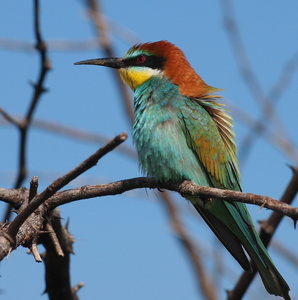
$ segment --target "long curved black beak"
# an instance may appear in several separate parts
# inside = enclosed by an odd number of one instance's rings
[[[97,59],[93,59],[81,61],[74,63],[74,65],[97,65],[104,66],[117,69],[124,68],[125,66],[125,64],[122,58],[101,58]]]

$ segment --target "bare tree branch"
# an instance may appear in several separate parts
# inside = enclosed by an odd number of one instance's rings
[[[185,181],[182,183],[158,183],[154,178],[140,177],[99,185],[87,185],[72,189],[59,192],[47,198],[49,200],[44,203],[49,211],[61,205],[80,200],[111,195],[117,195],[134,189],[143,188],[162,188],[178,192],[183,196],[189,196],[198,197],[207,200],[211,198],[218,201],[239,202],[261,206],[263,208],[267,208],[276,212],[276,216],[287,216],[294,220],[298,219],[298,208],[291,206],[284,201],[279,201],[267,196],[264,196],[255,194],[229,190],[224,190],[211,187],[201,186],[195,184],[189,181]],[[24,189],[8,189],[0,188],[0,199],[8,203],[10,198],[17,199],[21,204],[25,195],[28,195],[28,190]],[[292,201],[297,193],[298,179],[296,168],[295,168],[295,173],[288,187],[292,186],[291,194],[286,198]],[[71,171],[55,181],[58,181],[71,172]],[[18,202],[15,199],[14,204],[18,206]]]
[[[112,183],[92,186],[83,186],[79,188],[60,192],[53,194],[57,189],[59,181],[64,178],[68,178],[64,183],[69,180],[69,174],[73,174],[73,170],[54,182],[58,182],[37,196],[27,205],[32,212],[32,203],[39,200],[39,204],[44,203],[39,208],[38,213],[30,215],[26,222],[19,231],[16,242],[11,238],[13,231],[10,227],[14,221],[6,228],[2,229],[3,236],[0,235],[0,261],[4,257],[15,247],[23,243],[25,238],[29,240],[33,238],[37,231],[40,227],[46,215],[58,206],[75,201],[84,199],[120,194],[133,189],[140,188],[165,188],[169,190],[176,191],[182,194],[182,196],[190,196],[199,197],[207,200],[211,198],[221,201],[223,200],[231,202],[235,201],[248,203],[272,209],[276,212],[273,214],[280,218],[284,215],[290,216],[293,220],[297,220],[298,216],[298,208],[295,208],[283,202],[283,203],[269,197],[234,191],[224,190],[208,187],[195,185],[187,180],[181,184],[177,183],[157,183],[154,178],[148,178],[144,177],[129,179]],[[287,201],[292,201],[297,192],[298,181],[297,168],[295,168],[295,173],[289,185],[290,192],[285,193]],[[19,189],[13,193],[12,190],[0,189],[0,199],[7,199],[7,192],[11,198],[20,199],[20,194],[24,196],[24,191]],[[48,190],[47,201],[43,198]],[[35,224],[33,230],[30,229],[31,224]],[[23,211],[29,211],[26,207]],[[39,199],[43,199],[41,202]]]
[[[21,126],[21,123],[10,115],[3,109],[0,106],[0,112],[6,121],[14,125],[18,128]]]
[[[8,196],[12,196],[13,199],[19,199],[21,203],[13,203],[18,207],[20,207],[17,217],[10,223],[2,227],[2,231],[0,231],[0,261],[15,248],[22,244],[24,245],[31,244],[33,240],[37,237],[43,225],[45,218],[53,209],[45,210],[45,206],[40,205],[44,202],[72,180],[95,165],[99,159],[123,142],[127,137],[127,133],[122,133],[114,138],[112,141],[105,146],[101,148],[75,168],[56,180],[41,193],[33,198],[30,202],[23,198],[18,198],[24,196],[24,189],[16,189],[17,193],[13,195],[12,190],[7,190],[0,188],[0,199],[4,199],[4,201],[9,203]]]
[[[48,295],[50,300],[57,300],[61,299],[66,300],[75,300],[79,298],[76,294],[79,289],[72,289],[70,281],[70,256],[73,252],[73,247],[74,239],[67,229],[68,228],[61,225],[61,218],[58,209],[53,211],[47,224],[50,232],[48,233],[41,234],[39,240],[45,247],[47,251],[41,255],[45,263],[46,275],[46,287],[45,291]]]
[[[104,196],[121,194],[127,191],[138,188],[164,188],[169,190],[178,192],[183,196],[192,196],[207,200],[210,198],[220,201],[224,200],[230,202],[234,202],[234,201],[257,205],[263,207],[273,210],[282,216],[285,215],[295,220],[298,218],[298,208],[296,208],[267,196],[263,196],[250,193],[245,193],[236,191],[219,189],[211,187],[201,186],[195,184],[189,181],[185,181],[181,184],[177,183],[157,183],[154,178],[139,177],[111,183],[107,184],[84,186],[74,189],[63,191],[51,197],[47,203],[48,209],[52,209],[58,206],[75,201],[85,199]],[[296,183],[298,186],[298,179]]]
[[[32,86],[34,86],[34,93],[26,115],[24,121],[21,123],[17,123],[10,119],[9,121],[17,125],[20,132],[19,164],[18,173],[17,179],[15,184],[15,188],[19,188],[25,178],[27,173],[26,160],[26,155],[27,133],[36,107],[41,95],[45,90],[43,86],[47,72],[51,69],[49,58],[48,60],[46,45],[43,40],[40,32],[39,11],[39,4],[38,0],[34,0],[34,24],[36,43],[36,48],[40,55],[40,64],[41,62],[40,72],[37,84]],[[5,213],[4,220],[9,220],[10,215],[12,206],[8,205]]]
[[[105,146],[101,148],[88,158],[75,168],[56,180],[49,186],[40,194],[34,197],[31,202],[27,205],[25,209],[20,212],[16,218],[12,221],[7,230],[7,233],[13,238],[15,237],[19,229],[29,216],[47,199],[53,195],[59,190],[81,174],[95,165],[99,159],[112,150],[128,138],[126,133],[122,133],[114,138],[112,141]]]

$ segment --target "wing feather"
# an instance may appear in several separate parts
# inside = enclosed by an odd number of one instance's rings
[[[197,154],[200,161],[207,171],[215,187],[237,190],[241,190],[240,185],[240,174],[236,157],[236,147],[235,134],[233,130],[233,123],[231,118],[221,104],[217,103],[213,99],[202,100],[194,99],[186,103],[186,108],[182,111],[183,125],[183,129],[187,138],[188,145]]]

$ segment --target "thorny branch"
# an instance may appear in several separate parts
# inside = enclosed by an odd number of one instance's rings
[[[64,228],[61,224],[61,218],[58,209],[55,209],[51,215],[46,227],[50,234],[41,234],[39,238],[40,242],[44,245],[46,251],[41,255],[44,261],[46,272],[45,281],[46,279],[46,288],[45,290],[48,294],[50,300],[62,299],[65,300],[74,300],[78,299],[77,293],[78,289],[72,288],[70,281],[70,255],[73,254],[73,247],[74,239],[68,230],[68,222]],[[79,286],[83,286],[82,282]]]
[[[212,198],[218,201],[224,200],[231,202],[236,201],[261,206],[273,210],[279,214],[288,216],[294,220],[298,219],[298,208],[293,207],[286,203],[280,202],[270,197],[235,191],[225,190],[203,186],[199,186],[189,181],[185,181],[181,184],[177,183],[157,183],[154,178],[141,177],[139,178],[134,178],[107,184],[88,186],[83,186],[79,188],[65,191],[58,193],[52,197],[50,203],[48,205],[52,208],[78,200],[109,195],[114,195],[121,194],[127,191],[138,188],[164,188],[169,190],[178,192],[184,196],[189,196],[200,197],[205,199]],[[291,197],[291,199],[297,194],[298,178],[294,177],[296,184],[296,190]],[[298,173],[297,169],[294,174]]]
[[[26,115],[23,122],[17,122],[6,113],[1,112],[5,118],[9,121],[16,125],[19,130],[20,134],[19,164],[18,173],[17,179],[15,184],[15,188],[19,188],[25,178],[27,173],[26,160],[26,155],[27,135],[33,115],[41,95],[46,91],[43,86],[47,73],[51,69],[50,62],[47,56],[47,49],[40,32],[39,11],[39,4],[38,0],[34,0],[34,24],[36,43],[36,48],[40,55],[41,66],[38,80],[37,84],[33,84],[34,90],[33,96]],[[4,221],[9,219],[12,207],[8,206],[4,217]]]
[[[95,165],[99,159],[123,142],[127,137],[127,133],[122,133],[114,138],[111,142],[101,148],[75,168],[56,180],[40,194],[36,195],[38,183],[37,177],[33,177],[29,191],[22,189],[17,189],[19,195],[12,195],[12,190],[7,190],[7,195],[0,199],[6,201],[5,197],[12,196],[10,203],[19,208],[17,217],[10,223],[5,224],[0,231],[0,261],[13,250],[20,245],[28,247],[32,252],[36,261],[40,263],[41,259],[37,249],[37,238],[44,245],[47,251],[43,256],[45,262],[46,272],[46,291],[52,300],[58,299],[71,300],[78,299],[76,293],[82,284],[75,288],[71,288],[69,271],[70,261],[70,253],[72,253],[72,245],[74,240],[66,228],[62,228],[60,221],[60,217],[59,212],[55,209],[45,210],[44,202],[72,180]],[[15,201],[19,199],[19,204]]]
[[[43,204],[39,208],[40,214],[34,214],[38,217],[41,217],[54,209],[58,206],[75,201],[90,198],[121,194],[132,189],[143,188],[163,188],[181,193],[184,196],[188,195],[191,196],[203,197],[205,199],[216,198],[216,201],[238,201],[262,206],[268,208],[273,209],[279,218],[284,215],[290,216],[293,220],[298,220],[298,208],[292,207],[285,202],[292,201],[297,192],[298,178],[298,168],[295,168],[295,173],[289,186],[293,187],[290,193],[285,192],[286,197],[286,201],[281,202],[266,196],[262,196],[234,191],[224,190],[208,187],[196,185],[188,181],[181,183],[166,183],[162,184],[155,181],[154,178],[145,178],[147,177],[134,178],[102,185],[86,186],[56,193],[52,192],[57,188],[48,188],[42,193],[36,196],[35,199],[42,199],[44,200],[37,203]],[[8,198],[21,199],[20,193],[24,197],[24,189],[8,190],[0,188],[0,198],[8,202]],[[15,230],[10,228],[14,221],[13,221],[6,231],[12,237]],[[32,209],[32,203],[36,200],[32,199],[25,210],[27,211]],[[47,200],[44,199],[46,192],[49,191]],[[71,172],[65,174],[62,178],[68,177]],[[74,170],[80,169],[78,165]],[[4,257],[0,254],[0,260]],[[65,179],[64,183],[67,182],[69,181]],[[18,241],[19,245],[22,241]]]
[[[56,180],[41,193],[33,198],[24,210],[21,211],[17,216],[11,223],[6,232],[13,238],[15,237],[19,229],[29,216],[47,199],[53,195],[59,190],[66,185],[71,181],[95,165],[99,159],[109,152],[111,151],[125,140],[127,139],[127,133],[122,133],[114,138],[112,141],[105,146],[101,148],[88,158],[75,168]]]

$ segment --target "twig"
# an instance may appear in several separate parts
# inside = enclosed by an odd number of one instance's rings
[[[87,168],[88,161],[91,168],[91,162],[94,158],[93,164],[95,164],[97,158],[93,155],[76,168],[69,172],[65,175],[58,179],[43,192],[35,197],[28,205],[25,209],[20,212],[13,222],[9,225],[6,234],[6,227],[2,237],[0,234],[0,261],[14,248],[20,245],[25,239],[29,240],[35,237],[37,227],[42,225],[44,216],[47,215],[58,206],[78,200],[104,196],[120,194],[133,189],[140,188],[163,188],[179,192],[183,195],[200,196],[205,198],[216,198],[217,201],[225,200],[226,201],[237,201],[259,205],[263,205],[268,208],[273,209],[281,214],[287,215],[296,221],[298,217],[298,208],[292,207],[285,203],[281,203],[269,197],[243,193],[235,191],[223,190],[202,186],[198,186],[190,182],[186,181],[181,184],[169,183],[159,184],[152,178],[140,177],[106,184],[91,186],[83,186],[79,188],[65,191],[54,194],[60,188],[69,182],[71,178],[77,176]],[[20,195],[25,193],[23,189],[13,191],[0,188],[0,198],[6,199],[11,196],[17,199],[21,199]],[[298,181],[297,168],[295,168],[295,174],[289,186],[291,186],[288,199],[294,197],[297,192]],[[16,242],[14,240],[15,234],[23,220],[28,214],[30,218],[26,219],[26,225],[22,226],[23,229],[19,231]],[[39,209],[40,213],[29,214],[43,202]],[[14,223],[16,219],[19,223]]]
[[[41,65],[40,72],[37,84],[34,87],[34,93],[28,110],[25,118],[23,123],[14,123],[18,126],[20,133],[20,138],[19,161],[18,176],[15,184],[15,188],[19,188],[25,178],[27,173],[26,160],[26,154],[27,134],[32,118],[34,112],[41,95],[45,90],[43,86],[47,72],[50,70],[50,64],[49,60],[47,56],[47,51],[45,43],[44,43],[40,32],[39,21],[39,4],[38,0],[34,0],[34,25],[36,41],[36,48],[40,55]],[[5,215],[4,220],[9,220],[10,215],[12,206],[8,205]]]
[[[111,151],[125,140],[127,139],[127,133],[122,133],[114,138],[110,143],[105,146],[101,148],[88,158],[75,168],[56,180],[49,186],[40,194],[33,198],[26,208],[20,212],[17,216],[11,223],[8,228],[7,233],[13,238],[15,237],[20,227],[25,221],[31,213],[35,211],[44,201],[53,195],[59,190],[71,181],[95,165],[99,159],[109,152]]]
[[[57,236],[52,226],[48,221],[47,224],[45,226],[45,230],[48,231],[49,236],[56,251],[58,256],[64,257],[64,254],[60,244]]]
[[[263,196],[250,193],[246,193],[235,191],[218,189],[216,188],[197,185],[189,181],[185,181],[181,184],[177,183],[157,183],[154,178],[139,177],[115,182],[107,184],[83,186],[79,188],[63,191],[53,196],[47,201],[46,205],[51,209],[64,204],[79,200],[110,195],[114,195],[121,194],[127,191],[138,188],[163,188],[181,193],[184,196],[190,196],[208,198],[213,198],[219,201],[224,200],[230,202],[237,201],[260,206],[264,205],[264,207],[275,211],[279,214],[288,216],[294,220],[298,218],[298,208],[296,208],[267,196]]]
[[[0,106],[0,113],[3,115],[4,119],[5,119],[10,123],[14,125],[18,128],[21,126],[18,120],[15,119],[10,115],[3,109]]]
[[[53,210],[55,207],[79,200],[105,196],[110,195],[117,195],[134,189],[145,188],[164,188],[173,191],[180,192],[183,197],[187,195],[208,198],[214,198],[218,201],[224,200],[231,202],[236,201],[254,205],[263,206],[276,212],[278,216],[282,215],[286,215],[294,220],[298,218],[298,208],[291,206],[284,202],[278,201],[270,197],[249,193],[238,192],[238,191],[225,190],[209,187],[197,185],[189,181],[185,181],[181,184],[177,183],[166,183],[162,184],[157,182],[154,178],[142,177],[138,177],[110,183],[98,185],[87,185],[72,189],[59,192],[50,197],[45,204],[48,211]],[[22,205],[22,199],[29,195],[27,188],[17,189],[10,189],[0,188],[0,199],[5,202],[9,203],[11,199],[14,199],[13,203],[17,206]],[[294,168],[295,173],[289,185],[291,187],[291,195],[286,198],[293,199],[297,191],[298,181],[297,168]],[[63,179],[68,173],[61,177]],[[60,180],[59,178],[55,182]],[[40,193],[37,197],[41,195]]]
[[[11,205],[11,206],[16,208],[20,207],[23,203],[24,199],[27,199],[29,195],[29,190],[24,187],[25,188],[17,189],[10,189],[0,188],[0,201],[2,201],[6,203]]]
[[[35,238],[31,245],[30,249],[34,257],[36,262],[42,262],[42,260],[38,251],[37,244],[36,245],[36,240]]]
[[[54,244],[51,236],[47,234],[42,234],[39,238],[41,242],[44,246],[47,251],[42,255],[44,262],[46,273],[45,279],[46,281],[46,287],[45,291],[48,295],[49,299],[62,299],[73,300],[78,299],[75,295],[71,286],[70,277],[70,256],[73,251],[73,247],[74,239],[72,235],[62,226],[60,214],[57,208],[51,215],[51,222],[52,228],[48,228],[55,234],[57,240]],[[62,252],[59,254],[57,251],[57,245],[62,248],[58,252]],[[63,253],[65,255],[60,255]]]
[[[30,184],[29,197],[28,201],[30,202],[37,194],[38,184],[38,178],[37,176],[33,176],[31,181]]]
[[[79,300],[78,295],[77,297],[77,293],[79,290],[80,289],[85,285],[84,282],[82,282],[76,285],[77,286],[72,287],[72,290],[73,300]]]
[[[43,85],[47,73],[50,69],[50,62],[47,56],[47,52],[46,45],[43,40],[40,32],[39,19],[39,0],[34,0],[34,17],[35,15],[34,23],[36,42],[36,48],[40,55],[40,60],[41,64],[39,78],[37,83],[34,87],[34,92],[33,97],[27,112],[24,122],[20,128],[21,134],[20,162],[20,168],[19,166],[20,171],[16,185],[16,188],[20,186],[24,179],[26,175],[26,152],[27,132],[31,122],[34,111],[40,98],[41,94],[45,92]]]
[[[174,183],[157,183],[154,178],[140,177],[99,185],[87,185],[72,189],[59,192],[52,196],[46,203],[47,209],[52,211],[55,207],[79,200],[110,195],[115,195],[124,193],[133,189],[144,188],[163,188],[181,193],[184,196],[188,195],[197,197],[214,198],[218,201],[224,200],[231,202],[236,201],[254,205],[263,206],[276,212],[277,216],[286,215],[294,220],[298,218],[298,208],[293,207],[284,202],[278,201],[270,197],[249,193],[245,193],[236,191],[226,190],[203,186],[200,186],[188,181],[184,181],[182,184]],[[28,193],[25,188],[21,189],[8,189],[0,188],[0,200],[10,203],[10,199],[15,199],[14,204],[17,206],[21,204],[23,199]],[[298,179],[296,168],[294,168],[295,174],[293,177],[289,186],[292,186],[291,194],[288,198],[293,198],[297,192]],[[65,177],[69,173],[56,180],[54,183]],[[35,197],[40,197],[40,194]]]

